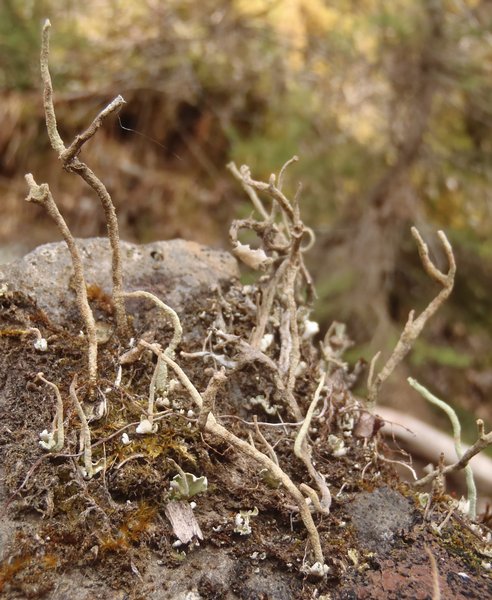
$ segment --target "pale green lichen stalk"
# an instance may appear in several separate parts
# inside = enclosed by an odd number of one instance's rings
[[[450,420],[452,425],[455,448],[458,460],[464,456],[461,439],[461,426],[455,411],[445,402],[434,395],[422,385],[412,378],[407,378],[408,383],[427,400],[445,412]],[[477,492],[472,469],[470,465],[466,465],[464,468],[466,479],[468,494],[468,514],[471,520],[476,519],[476,514]]]

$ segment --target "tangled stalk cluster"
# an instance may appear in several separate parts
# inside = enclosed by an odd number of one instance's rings
[[[315,561],[313,573],[325,574],[326,568],[319,535],[303,490],[321,512],[329,512],[331,497],[323,476],[314,468],[306,435],[311,417],[325,381],[322,376],[304,427],[300,429],[295,452],[307,466],[319,489],[320,497],[306,484],[296,485],[281,467],[275,453],[256,426],[258,437],[266,447],[266,452],[259,450],[252,439],[245,441],[231,432],[218,422],[213,410],[216,393],[225,385],[228,376],[224,369],[213,374],[205,391],[201,394],[176,361],[175,352],[182,335],[181,323],[175,311],[149,292],[139,291],[129,293],[123,291],[118,225],[112,200],[104,185],[78,156],[84,144],[92,138],[105,118],[119,110],[125,101],[119,96],[100,112],[88,128],[66,147],[58,132],[49,67],[49,42],[50,22],[46,21],[42,34],[41,70],[44,87],[44,105],[49,139],[67,171],[79,174],[97,194],[105,211],[112,253],[113,293],[117,334],[124,340],[130,333],[124,305],[124,299],[139,297],[149,299],[157,305],[173,326],[174,334],[167,348],[163,350],[160,345],[141,339],[135,348],[121,357],[121,364],[127,364],[139,359],[145,350],[156,354],[157,362],[151,381],[147,409],[137,429],[137,433],[150,434],[156,431],[155,416],[155,394],[167,394],[169,386],[168,371],[172,371],[193,399],[199,412],[198,425],[203,431],[218,437],[253,459],[277,479],[292,497],[308,532]],[[276,187],[273,176],[268,185],[253,181],[244,174],[244,184],[257,199],[255,188],[270,191],[273,201],[270,215],[262,214],[264,222],[236,222],[231,229],[231,238],[235,235],[234,252],[242,259],[259,268],[273,267],[272,274],[258,310],[257,326],[249,342],[232,338],[226,331],[216,333],[239,347],[244,361],[262,360],[268,362],[275,373],[275,381],[285,396],[288,410],[296,420],[304,419],[294,395],[295,382],[300,360],[300,342],[297,297],[299,276],[307,286],[307,295],[312,299],[313,287],[302,258],[302,241],[306,234],[311,244],[313,236],[300,220],[297,196],[292,205],[282,192],[283,168]],[[98,345],[94,318],[88,301],[82,261],[77,244],[59,210],[47,184],[38,185],[31,173],[26,178],[29,190],[27,200],[42,205],[58,226],[69,249],[74,270],[77,301],[87,335],[87,367],[90,386],[96,386]],[[77,397],[77,374],[70,385],[70,396],[80,419],[80,452],[84,461],[83,474],[89,479],[105,466],[92,461],[90,428],[82,404]],[[281,341],[280,361],[277,365],[262,352],[260,347],[275,299],[280,301],[285,311],[279,330]],[[52,433],[43,432],[43,448],[54,453],[63,448],[63,403],[59,401]],[[260,233],[267,251],[273,254],[270,258],[261,256],[263,251],[247,250],[237,239],[237,231],[249,227]],[[38,378],[54,389],[57,399],[61,398],[59,388],[40,374]],[[275,224],[278,210],[282,213],[284,227]]]
[[[133,348],[119,357],[121,366],[140,360],[144,352],[151,352],[157,359],[150,385],[147,407],[136,429],[136,434],[153,435],[157,429],[156,398],[172,393],[171,371],[189,395],[199,413],[195,424],[199,430],[223,441],[248,457],[281,484],[295,505],[308,534],[313,560],[306,568],[311,575],[324,576],[328,570],[315,517],[330,514],[331,492],[325,476],[315,465],[310,429],[313,418],[320,416],[332,398],[335,382],[333,369],[346,373],[348,368],[341,361],[341,353],[346,346],[343,330],[337,323],[329,332],[322,347],[322,359],[317,361],[311,379],[312,399],[304,404],[299,401],[298,379],[306,372],[305,345],[312,349],[312,338],[319,326],[308,318],[315,295],[312,280],[306,268],[303,255],[314,243],[314,234],[301,220],[299,206],[300,186],[291,202],[283,190],[286,170],[296,157],[285,163],[277,179],[273,174],[267,183],[254,180],[248,167],[237,168],[232,162],[228,167],[250,198],[257,216],[234,221],[229,231],[234,255],[251,268],[264,273],[256,287],[256,324],[248,340],[239,337],[216,324],[210,334],[216,341],[216,348],[233,348],[234,359],[211,353],[223,366],[214,370],[204,391],[200,392],[179,364],[178,351],[183,332],[179,317],[174,310],[148,291],[125,292],[122,280],[118,225],[112,200],[104,185],[79,157],[83,145],[91,139],[106,118],[120,109],[125,102],[119,95],[97,116],[88,128],[66,147],[58,132],[48,63],[50,22],[45,22],[42,39],[41,63],[47,131],[52,145],[66,170],[80,175],[97,194],[105,211],[112,254],[112,275],[117,335],[125,342],[131,334],[124,303],[128,298],[143,298],[156,304],[173,327],[173,336],[166,348],[141,336]],[[256,418],[246,440],[224,426],[215,410],[215,397],[224,390],[231,375],[250,363],[259,364],[271,374],[278,396],[285,405],[280,408],[292,417],[298,430],[293,447],[293,455],[305,466],[306,480],[296,483],[282,466],[273,446],[267,441]],[[409,350],[425,324],[451,292],[454,280],[455,266],[452,250],[443,232],[438,232],[450,265],[447,274],[440,272],[430,260],[427,248],[417,230],[412,228],[425,271],[444,288],[416,320],[412,311],[394,352],[379,374],[373,378],[376,356],[372,363],[368,383],[368,406],[373,409],[381,386]],[[47,184],[38,185],[29,173],[26,178],[29,189],[27,200],[42,205],[57,224],[69,249],[74,270],[77,301],[87,335],[87,371],[90,389],[96,385],[98,377],[98,345],[94,318],[89,305],[81,257],[76,243],[54,200]],[[80,453],[84,460],[83,473],[89,479],[106,466],[104,461],[93,463],[90,425],[77,394],[77,374],[70,385],[70,397],[80,420]],[[43,431],[40,444],[46,451],[59,452],[64,446],[63,404],[58,387],[40,373],[37,378],[55,390],[57,409],[51,432]],[[258,248],[252,248],[239,240],[242,231],[254,232],[258,240]],[[266,352],[274,340],[279,348],[274,354]],[[459,461],[462,466],[470,459],[466,452]],[[322,397],[324,408],[315,415]],[[203,352],[193,354],[196,358],[210,353]]]

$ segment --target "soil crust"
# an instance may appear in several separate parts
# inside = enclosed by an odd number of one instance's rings
[[[157,432],[140,436],[135,431],[146,409],[154,362],[150,352],[124,367],[118,383],[119,357],[130,349],[115,337],[106,242],[91,240],[82,244],[91,304],[100,327],[97,389],[90,392],[86,379],[86,342],[75,306],[64,244],[50,245],[3,269],[0,302],[0,560],[0,596],[9,600],[31,598],[86,600],[93,599],[239,599],[248,600],[432,598],[433,582],[432,554],[437,564],[437,574],[442,598],[491,598],[490,555],[481,532],[455,511],[450,513],[450,498],[437,492],[425,514],[425,499],[400,481],[391,464],[384,460],[386,449],[376,430],[359,437],[354,434],[363,409],[351,394],[349,377],[335,371],[332,396],[326,400],[325,416],[318,419],[310,433],[316,468],[325,475],[333,497],[329,514],[313,513],[329,573],[317,579],[308,567],[313,564],[307,534],[292,499],[275,478],[237,450],[199,429],[193,400],[179,384],[160,404]],[[184,329],[177,360],[199,392],[205,390],[219,357],[227,365],[239,362],[235,347],[214,337],[218,328],[246,340],[255,324],[257,288],[239,284],[234,259],[226,254],[181,241],[123,248],[135,260],[125,274],[125,287],[154,292],[177,311]],[[271,373],[262,362],[249,361],[232,369],[226,385],[216,397],[214,412],[219,422],[241,438],[262,445],[251,424],[255,416],[280,465],[295,483],[313,483],[293,451],[296,432]],[[178,476],[177,466],[198,478],[207,477],[208,488],[193,497],[196,533],[190,543],[181,544],[176,526],[169,521],[166,506],[173,501],[170,485]],[[145,335],[166,347],[173,329],[157,308],[140,301],[128,304],[136,340]],[[79,448],[80,423],[68,389],[76,373],[78,377],[78,394],[90,419],[93,459],[105,465],[92,479],[83,478]],[[62,451],[50,454],[39,445],[40,433],[51,428],[57,402],[52,390],[35,377],[40,372],[59,387],[64,405],[65,441]],[[302,346],[303,371],[296,381],[295,396],[305,415],[316,388],[317,348],[307,339]],[[30,328],[38,328],[48,345],[47,351],[36,349]],[[249,529],[239,527],[241,512],[250,511]],[[276,339],[265,352],[273,358],[278,351]],[[343,445],[336,450],[332,435]]]

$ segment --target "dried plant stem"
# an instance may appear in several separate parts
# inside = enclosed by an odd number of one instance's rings
[[[104,119],[113,113],[118,112],[121,108],[125,101],[121,95],[119,95],[98,114],[86,130],[82,133],[76,136],[72,144],[61,153],[60,158],[64,164],[69,164],[76,157],[77,157],[82,148],[83,144],[87,142],[90,138],[94,136],[98,129],[102,126]]]
[[[279,480],[297,504],[301,518],[307,530],[315,559],[319,564],[324,564],[324,558],[317,529],[303,495],[287,474],[270,458],[245,441],[239,438],[217,422],[214,416],[210,411],[205,426],[205,431],[218,437],[235,447],[270,471],[273,476]],[[201,412],[204,403],[201,395],[178,364],[159,350],[156,345],[149,345],[153,352],[161,356],[164,361],[174,372],[182,384],[187,390]]]
[[[155,398],[156,384],[159,374],[162,369],[162,362],[160,358],[158,358],[151,380],[149,387],[149,394],[147,406],[147,418],[150,425],[151,430],[154,424],[154,412]]]
[[[210,380],[205,391],[202,395],[203,404],[201,408],[198,420],[198,426],[200,430],[204,430],[207,422],[208,416],[214,409],[215,398],[218,392],[223,386],[227,380],[224,367],[219,371],[215,371]]]
[[[275,298],[280,280],[282,278],[288,263],[285,260],[275,272],[263,291],[261,303],[257,313],[257,322],[251,336],[250,343],[252,347],[259,349],[261,341],[265,333],[265,331]]]
[[[129,327],[123,300],[122,295],[123,290],[122,275],[122,266],[119,233],[119,229],[115,209],[111,198],[106,188],[102,182],[92,171],[88,166],[74,158],[74,163],[70,169],[79,174],[96,193],[101,201],[105,215],[109,239],[112,251],[112,272],[113,300],[115,311],[117,330],[120,337],[125,338],[129,337]]]
[[[52,146],[63,163],[63,167],[69,172],[77,173],[96,193],[100,200],[104,210],[112,253],[112,268],[113,298],[118,334],[123,337],[128,337],[129,329],[122,295],[123,289],[119,229],[115,209],[110,195],[103,183],[86,164],[80,161],[77,156],[83,146],[96,132],[106,117],[118,111],[125,102],[121,96],[116,97],[106,108],[101,111],[86,130],[81,134],[77,136],[70,146],[66,148],[57,128],[57,124],[53,101],[53,91],[51,78],[49,70],[49,47],[51,23],[46,19],[42,33],[42,43],[40,60],[41,66],[41,72],[44,88],[43,100],[48,134]]]
[[[256,415],[253,415],[253,421],[256,434],[267,450],[270,457],[275,463],[275,464],[279,465],[278,458],[274,449],[262,433],[259,428],[257,417]]]
[[[139,298],[151,300],[170,320],[173,327],[173,336],[169,344],[164,351],[164,354],[174,358],[175,351],[182,338],[182,327],[177,313],[153,294],[146,291],[139,290],[132,292],[125,292],[121,295],[123,299],[134,298]],[[156,391],[159,393],[165,393],[167,389],[168,379],[168,370],[167,366],[162,359],[162,355],[158,355],[157,362],[150,384],[147,412],[147,421],[151,431],[153,426],[155,397]],[[151,349],[153,347],[144,340],[140,340],[139,346]]]
[[[85,325],[88,342],[88,367],[89,381],[92,387],[96,382],[97,376],[97,344],[96,327],[93,315],[88,302],[86,284],[83,272],[82,260],[77,246],[74,239],[53,198],[48,185],[46,184],[37,185],[32,174],[26,174],[25,178],[29,188],[29,193],[26,200],[31,201],[44,207],[56,224],[62,235],[70,253],[74,271],[74,280],[78,307]]]
[[[284,179],[287,168],[299,160],[298,156],[295,155],[285,162],[280,171],[279,174],[277,186],[280,191],[282,190],[283,186]]]
[[[300,361],[300,345],[297,315],[297,304],[295,296],[295,285],[298,272],[298,266],[293,259],[286,273],[285,290],[290,320],[289,326],[291,346],[289,356],[289,366],[287,374],[286,387],[289,392],[293,392],[295,385],[297,369]]]
[[[453,288],[456,269],[456,265],[451,245],[442,231],[437,232],[448,261],[449,268],[447,273],[443,273],[430,261],[428,248],[416,228],[412,226],[411,233],[416,241],[419,253],[424,269],[429,276],[443,286],[439,293],[418,317],[414,318],[414,310],[410,312],[406,325],[390,357],[382,369],[370,384],[368,391],[368,403],[370,408],[374,408],[380,388],[396,367],[408,353],[427,322],[449,296]]]
[[[276,201],[290,222],[293,223],[295,219],[295,215],[293,207],[287,198],[275,184],[275,176],[273,173],[270,177],[269,184],[262,182],[256,181],[251,178],[250,170],[247,166],[243,165],[239,171],[245,184],[256,191],[267,193],[272,199]],[[289,164],[292,161],[288,161]]]
[[[173,327],[173,336],[167,348],[170,353],[174,353],[182,337],[182,327],[178,316],[175,311],[156,296],[150,292],[139,290],[132,292],[125,292],[122,294],[124,299],[138,298],[147,299],[153,302],[169,319]]]
[[[369,370],[367,380],[367,386],[369,390],[372,386],[373,379],[375,367],[382,351],[378,351],[373,357],[370,362]]]
[[[52,147],[60,157],[65,148],[63,141],[58,132],[56,116],[54,109],[53,96],[53,90],[49,67],[49,44],[50,40],[49,33],[51,26],[51,22],[47,19],[44,24],[42,32],[42,40],[40,60],[41,75],[44,86],[43,99],[47,130]]]

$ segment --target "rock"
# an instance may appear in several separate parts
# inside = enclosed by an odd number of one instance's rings
[[[145,290],[152,292],[178,312],[183,312],[189,299],[217,284],[223,284],[239,276],[237,262],[229,253],[209,248],[198,243],[179,240],[161,241],[143,245],[121,242],[123,273],[123,283],[125,291]],[[25,256],[0,268],[0,285],[7,283],[10,290],[20,291],[36,299],[37,304],[56,324],[62,324],[76,316],[75,292],[70,284],[73,270],[68,249],[63,241],[40,246]],[[106,294],[111,295],[112,287],[110,246],[106,238],[77,239],[83,261],[86,283],[98,286]],[[128,306],[136,306],[137,302],[133,301]]]
[[[382,487],[372,492],[360,493],[352,504],[349,509],[361,546],[374,551],[383,552],[390,550],[393,539],[398,535],[409,530],[414,523],[416,514],[411,502],[395,491],[387,487]]]

